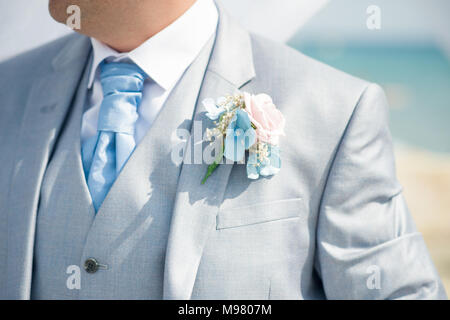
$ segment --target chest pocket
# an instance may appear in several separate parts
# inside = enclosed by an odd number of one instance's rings
[[[295,198],[291,199],[286,199],[275,201],[228,209],[220,210],[217,216],[216,227],[217,230],[231,228],[246,226],[270,222],[280,220],[290,219],[299,217],[303,211],[303,206],[304,204],[301,198]]]

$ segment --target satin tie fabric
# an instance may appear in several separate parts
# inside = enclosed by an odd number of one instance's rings
[[[138,108],[142,99],[142,92],[147,75],[136,64],[126,63],[104,63],[100,65],[101,71],[100,75],[103,93],[103,98],[100,108],[98,120],[97,135],[85,141],[82,146],[82,156],[84,172],[95,210],[98,211],[115,180],[136,146],[134,135],[136,122],[138,118]]]

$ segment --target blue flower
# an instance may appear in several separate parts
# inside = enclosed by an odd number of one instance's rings
[[[222,106],[218,106],[214,100],[215,99],[207,98],[202,101],[203,104],[207,112],[206,115],[209,119],[213,120],[217,120],[225,111],[225,108]]]
[[[258,158],[258,154],[255,152],[250,152],[249,157],[247,163],[247,175],[249,179],[258,179],[260,175],[263,176],[269,176],[278,173],[281,167],[281,161],[279,151],[279,147],[271,144],[266,144],[267,148],[266,155],[267,155],[262,161]]]
[[[226,132],[225,145],[224,156],[228,159],[235,161],[240,161],[244,158],[245,150],[249,149],[256,141],[256,133],[251,124],[250,118],[246,112],[240,109],[239,108],[229,124]]]

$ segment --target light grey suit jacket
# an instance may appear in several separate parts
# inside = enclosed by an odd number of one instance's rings
[[[245,164],[221,165],[204,186],[200,182],[208,165],[183,164],[178,182],[165,258],[164,297],[168,299],[248,299],[392,299],[396,298],[427,299],[447,298],[442,284],[430,258],[422,236],[417,232],[402,195],[402,189],[396,178],[392,145],[387,122],[388,106],[381,88],[319,63],[289,48],[250,34],[242,29],[219,8],[220,20],[212,53],[204,74],[193,118],[211,126],[199,101],[206,97],[218,97],[237,90],[269,94],[286,118],[286,137],[281,140],[282,169],[278,175],[253,181],[246,178]],[[0,64],[0,299],[26,299],[30,297],[36,215],[42,179],[90,54],[90,41],[82,35],[71,35]],[[117,186],[116,199],[110,203],[126,202],[129,185]],[[171,132],[159,126],[154,138],[171,136]],[[139,165],[135,161],[131,177],[138,179]],[[139,193],[145,194],[145,184],[139,185]],[[172,123],[168,128],[176,127],[182,123]],[[179,108],[193,108],[179,104]]]

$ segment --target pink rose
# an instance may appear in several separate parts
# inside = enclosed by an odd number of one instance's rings
[[[281,112],[276,107],[273,103],[271,97],[266,94],[251,95],[251,94],[244,92],[245,110],[249,115],[252,122],[257,128],[256,131],[257,137],[260,141],[276,145],[278,144],[279,135],[284,135],[285,119]]]

